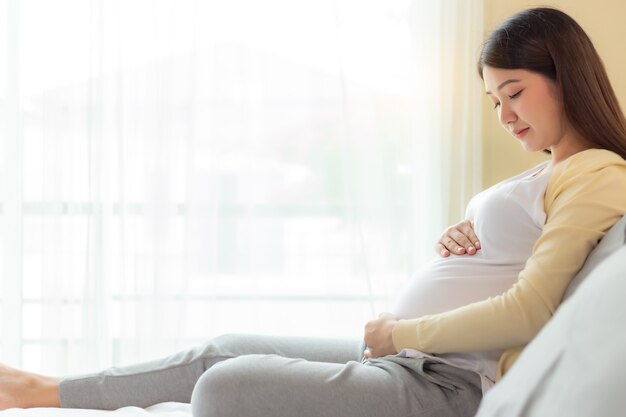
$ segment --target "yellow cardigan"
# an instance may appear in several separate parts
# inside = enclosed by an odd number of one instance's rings
[[[583,265],[587,256],[605,234],[626,212],[626,161],[613,152],[600,149],[590,149],[577,153],[555,165],[545,195],[546,222],[541,235],[535,244],[531,255],[513,287],[501,295],[446,312],[407,320],[400,320],[394,327],[392,335],[395,348],[399,351],[405,348],[411,348],[427,353],[465,352],[506,349],[500,359],[497,376],[498,380],[511,367],[527,343],[533,339],[554,313],[561,301],[567,286]]]

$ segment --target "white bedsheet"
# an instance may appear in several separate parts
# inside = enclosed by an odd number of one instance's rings
[[[0,417],[78,417],[178,417],[191,417],[191,409],[189,404],[170,402],[155,405],[144,409],[136,407],[126,407],[111,411],[96,410],[74,409],[43,408],[23,409],[11,409],[0,412]]]

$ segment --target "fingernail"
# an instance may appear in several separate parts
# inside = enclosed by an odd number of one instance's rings
[[[467,253],[473,253],[475,252],[475,248],[473,246],[469,246],[471,247],[468,247],[467,251],[469,252]]]
[[[464,252],[464,248],[460,248],[456,251],[459,253],[463,253]]]
[[[449,255],[449,252],[446,250],[442,250],[441,255],[444,256],[444,257]]]
[[[476,248],[480,249],[481,245],[479,244],[481,243],[477,241],[475,244]]]

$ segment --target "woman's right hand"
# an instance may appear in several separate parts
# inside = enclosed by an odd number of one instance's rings
[[[436,252],[443,257],[447,257],[452,253],[459,255],[466,254],[473,255],[477,253],[481,248],[480,242],[474,232],[474,224],[469,220],[464,220],[455,225],[449,227],[445,229],[435,247]]]

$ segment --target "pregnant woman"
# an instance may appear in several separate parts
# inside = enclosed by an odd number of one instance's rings
[[[400,295],[394,311],[366,324],[364,342],[232,335],[218,337],[201,346],[158,361],[91,374],[58,378],[31,374],[6,367],[0,368],[0,407],[63,407],[113,409],[129,405],[144,406],[167,401],[191,402],[194,416],[348,417],[473,416],[484,393],[512,366],[519,354],[553,315],[568,285],[605,232],[626,213],[626,122],[600,59],[589,38],[573,19],[556,9],[538,8],[519,12],[496,29],[485,42],[477,68],[502,126],[529,152],[550,151],[550,160],[480,193],[469,203],[465,220],[445,231],[438,244],[438,257],[423,267]]]

